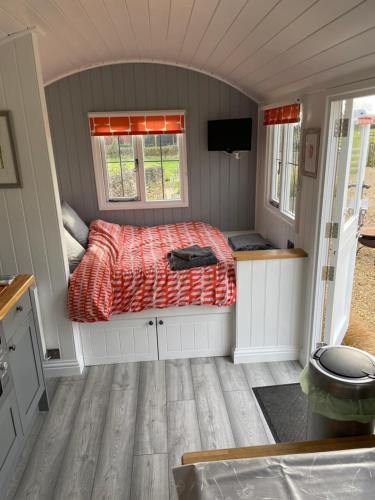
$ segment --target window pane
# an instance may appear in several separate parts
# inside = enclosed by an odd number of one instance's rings
[[[103,137],[107,174],[109,199],[123,198],[133,200],[138,198],[137,185],[137,172],[135,167],[133,141],[131,136],[109,136]]]
[[[176,134],[162,134],[158,135],[149,135],[143,137],[143,155],[145,178],[146,201],[178,200],[181,199],[180,179],[180,153]]]
[[[278,204],[280,203],[281,187],[281,169],[283,160],[284,152],[284,127],[281,125],[276,125],[274,132],[274,149],[275,153],[274,158],[274,163],[272,167],[272,200]]]
[[[355,213],[358,195],[360,195],[360,191],[357,187],[360,175],[360,161],[361,139],[361,135],[364,131],[364,127],[355,122],[352,141],[352,149],[351,154],[349,175],[346,196],[346,204],[344,214],[345,222],[351,219]]]
[[[177,134],[167,134],[160,136],[163,160],[172,160],[179,161],[179,150],[177,138]]]
[[[301,128],[299,123],[297,124],[290,125],[289,133],[291,134],[291,138],[289,142],[288,158],[287,167],[288,197],[287,204],[288,202],[287,210],[293,215],[295,215],[296,205],[297,186],[298,176],[299,155],[300,149],[300,138]]]

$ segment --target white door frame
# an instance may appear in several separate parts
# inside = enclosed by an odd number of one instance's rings
[[[331,103],[337,100],[355,98],[370,95],[375,95],[375,87],[366,88],[354,91],[354,90],[328,96],[326,102],[326,107],[324,125],[322,132],[322,150],[321,161],[322,173],[321,184],[319,190],[319,199],[320,215],[316,230],[316,256],[314,270],[314,286],[312,304],[312,320],[309,338],[308,345],[312,351],[321,339],[321,330],[323,317],[324,295],[324,282],[321,278],[322,268],[326,263],[328,239],[325,238],[325,233],[326,223],[330,222],[333,191],[333,184],[335,180],[335,173],[334,169],[327,169],[327,160],[329,153],[330,144],[328,140],[330,133]],[[307,357],[310,353],[306,353]]]

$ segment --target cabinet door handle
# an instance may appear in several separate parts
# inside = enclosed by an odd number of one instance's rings
[[[155,325],[153,324],[155,323],[151,320],[147,323],[151,326]]]
[[[15,351],[16,349],[16,345],[12,344],[11,345],[10,344],[8,348],[9,350],[10,351]]]
[[[23,306],[17,306],[16,309],[16,311],[21,312],[23,311]]]
[[[164,323],[163,320],[159,320],[158,324],[161,325],[165,324]]]

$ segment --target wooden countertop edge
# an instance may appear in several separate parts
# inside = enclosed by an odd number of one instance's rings
[[[187,453],[182,456],[182,465],[186,465],[203,462],[238,459],[255,458],[296,454],[336,451],[375,447],[375,435],[366,435],[362,436],[356,436],[300,442],[281,443],[266,445],[224,449],[203,451],[199,452],[191,452]]]
[[[292,249],[276,249],[266,250],[244,251],[236,251],[232,253],[234,260],[239,261],[262,260],[290,259],[297,258],[303,258],[309,255],[301,248],[294,248]]]
[[[17,276],[13,282],[2,290],[0,294],[0,322],[7,315],[10,310],[22,296],[30,287],[33,283],[34,279],[32,275],[23,274]]]

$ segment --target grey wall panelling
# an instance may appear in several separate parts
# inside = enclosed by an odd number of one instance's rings
[[[203,74],[175,66],[147,63],[126,63],[104,66],[88,70],[69,76],[46,87],[46,96],[61,197],[73,206],[87,222],[97,218],[123,224],[151,225],[197,219],[211,223],[224,230],[236,230],[254,228],[255,199],[257,104],[239,91],[220,81]],[[108,211],[98,211],[92,156],[87,117],[89,111],[152,110],[159,109],[185,109],[187,113],[187,143],[189,186],[189,207],[184,208]],[[252,152],[242,154],[241,160],[237,161],[220,152],[208,152],[206,136],[207,119],[246,117],[253,117]]]

